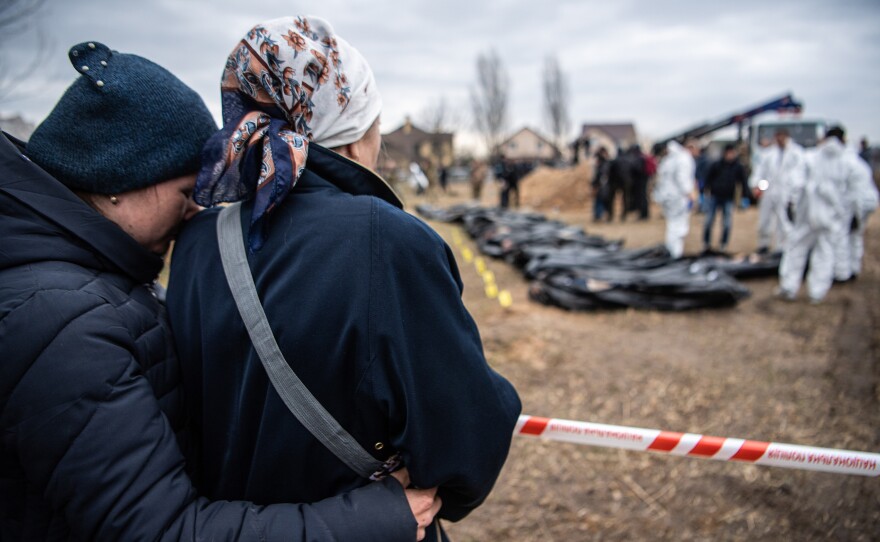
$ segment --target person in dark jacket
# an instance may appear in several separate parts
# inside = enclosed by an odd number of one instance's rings
[[[521,405],[513,387],[487,365],[477,329],[461,300],[462,283],[451,250],[431,228],[406,212],[392,189],[373,172],[380,146],[379,119],[381,100],[367,62],[322,19],[297,17],[272,20],[255,27],[233,49],[222,78],[224,130],[209,142],[195,197],[206,207],[222,201],[245,200],[240,209],[249,265],[265,314],[283,356],[312,394],[352,437],[379,462],[399,457],[417,487],[438,487],[443,504],[438,516],[455,521],[464,517],[487,497],[505,461]],[[269,380],[236,307],[221,264],[216,233],[218,210],[212,208],[190,221],[177,243],[171,269],[168,305],[201,449],[196,484],[211,498],[268,502],[323,499],[368,483],[328,450],[290,413]],[[285,73],[306,74],[292,82],[294,106],[285,93],[264,90],[285,87]],[[427,541],[444,536],[436,523],[427,530]],[[262,132],[242,130],[252,122],[273,128]],[[332,83],[344,79],[348,93]],[[247,86],[250,80],[263,80],[263,86]],[[262,194],[278,198],[261,202]]]
[[[633,205],[632,193],[633,187],[633,174],[634,172],[631,157],[622,147],[618,147],[616,157],[609,163],[609,180],[610,188],[607,207],[608,219],[609,222],[613,220],[615,207],[618,194],[620,194],[621,204],[621,221],[625,221],[628,212],[632,209]]]
[[[647,168],[646,159],[642,152],[641,147],[637,144],[633,144],[627,152],[627,156],[631,170],[632,187],[630,200],[631,208],[627,209],[627,212],[634,211],[638,213],[639,220],[647,220],[649,216],[648,185],[650,175]]]
[[[698,151],[698,155],[695,159],[695,172],[698,194],[698,198],[696,211],[699,215],[707,212],[708,208],[706,197],[706,180],[709,169],[713,163],[709,155],[708,146],[701,146]]]
[[[179,367],[156,278],[163,264],[162,257],[181,222],[199,210],[190,198],[203,144],[217,127],[198,95],[165,70],[142,57],[116,52],[95,41],[72,47],[69,57],[80,75],[26,144],[0,135],[0,405],[0,540],[253,540],[414,540],[418,529],[401,482],[391,478],[337,498],[310,505],[212,501],[197,492],[189,478],[182,451],[192,449]]]
[[[591,185],[594,199],[593,214],[593,222],[600,222],[610,207],[609,202],[610,185],[609,176],[610,161],[608,156],[608,152],[605,147],[601,147],[595,154],[595,161],[593,178]]]
[[[744,166],[740,163],[738,148],[733,144],[727,144],[724,149],[722,158],[711,165],[706,173],[705,182],[705,192],[708,196],[706,204],[707,210],[704,226],[704,250],[711,251],[711,235],[715,216],[719,209],[722,214],[722,234],[720,247],[722,251],[726,250],[729,240],[732,221],[732,211],[736,197],[737,188],[740,188],[742,194],[748,194],[747,177]]]
[[[519,182],[530,170],[528,164],[517,163],[507,157],[502,157],[499,164],[496,168],[497,172],[496,177],[501,180],[500,199],[499,204],[502,209],[508,209],[511,205],[515,208],[518,208],[520,199],[519,194]]]

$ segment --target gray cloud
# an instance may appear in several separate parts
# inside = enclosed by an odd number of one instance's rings
[[[572,124],[600,120],[634,120],[642,132],[656,137],[790,90],[806,103],[805,115],[834,118],[845,123],[855,137],[864,134],[880,141],[880,32],[880,4],[873,0],[782,0],[775,2],[744,0],[722,7],[713,2],[660,2],[624,0],[614,2],[494,0],[479,2],[463,0],[398,2],[377,0],[360,6],[338,0],[298,2],[295,8],[330,19],[337,32],[360,49],[372,64],[386,103],[383,124],[389,129],[442,96],[458,111],[469,112],[468,90],[474,81],[476,54],[494,47],[499,53],[511,77],[510,129],[523,124],[542,127],[541,63],[549,53],[557,56],[570,81]],[[139,53],[165,66],[199,91],[219,118],[219,77],[226,55],[243,32],[261,20],[292,14],[290,1],[270,0],[248,3],[209,0],[121,2],[108,0],[50,1],[35,24],[48,40],[50,58],[20,84],[18,97],[0,105],[4,112],[20,111],[33,119],[41,119],[74,76],[65,56],[68,45],[94,38],[122,51]],[[32,32],[4,45],[0,57],[5,65],[28,57],[35,48],[37,34]]]

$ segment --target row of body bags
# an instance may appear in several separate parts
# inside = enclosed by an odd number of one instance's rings
[[[631,307],[675,311],[708,307],[729,307],[748,296],[750,292],[736,278],[775,276],[778,272],[780,253],[757,254],[735,257],[722,253],[706,253],[674,260],[662,245],[638,249],[624,249],[622,240],[611,240],[588,234],[582,229],[538,214],[467,205],[457,205],[444,209],[425,205],[416,207],[419,214],[430,220],[461,224],[483,254],[506,261],[520,270],[530,282],[529,297],[538,302],[571,310],[589,310]]]

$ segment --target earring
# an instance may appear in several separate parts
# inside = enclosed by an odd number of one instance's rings
[[[114,195],[109,196],[109,198],[112,205],[118,205],[119,201],[118,197]]]

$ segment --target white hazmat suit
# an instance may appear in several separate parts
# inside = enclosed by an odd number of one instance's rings
[[[851,162],[854,173],[849,189],[849,200],[847,204],[847,214],[843,219],[840,230],[841,236],[835,244],[835,259],[834,278],[839,281],[846,281],[859,275],[861,271],[861,263],[864,252],[864,238],[865,226],[869,216],[877,208],[880,197],[871,172],[870,166],[852,150],[848,150],[846,159]]]
[[[803,188],[805,167],[803,147],[788,138],[784,148],[774,145],[761,152],[760,159],[751,176],[749,184],[752,189],[761,188],[763,192],[759,206],[758,243],[758,250],[768,249],[775,234],[775,245],[777,249],[783,250],[793,226],[787,211],[789,204],[797,206],[797,199]],[[766,187],[760,181],[766,181]]]
[[[424,192],[429,186],[429,181],[423,171],[417,163],[411,162],[409,166],[409,172],[408,181],[412,188],[416,190],[420,194]]]
[[[796,212],[796,220],[780,263],[780,295],[793,299],[799,290],[808,258],[810,263],[807,279],[808,295],[813,302],[822,301],[833,283],[835,259],[835,244],[844,236],[844,224],[852,214],[851,206],[853,189],[861,172],[859,166],[839,139],[831,137],[823,141],[806,159],[806,181]]]
[[[683,254],[684,240],[689,230],[690,211],[689,207],[695,188],[695,160],[689,151],[675,141],[667,143],[667,153],[661,160],[658,166],[656,182],[652,198],[661,206],[666,222],[665,246],[673,258],[680,258]]]

